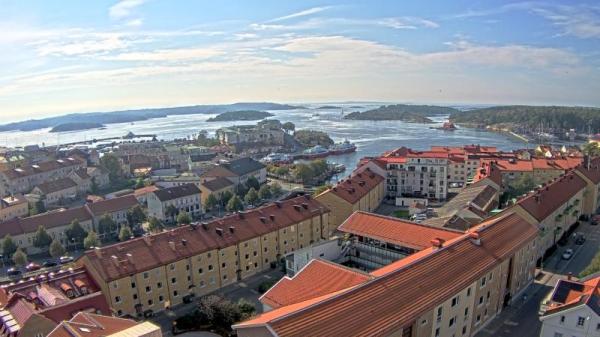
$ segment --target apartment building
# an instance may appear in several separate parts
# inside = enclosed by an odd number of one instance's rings
[[[134,197],[135,196],[139,203],[145,207],[147,207],[147,200],[148,196],[152,194],[159,189],[158,187],[154,185],[149,185],[151,186],[147,186],[137,189],[136,188],[133,192]]]
[[[98,287],[90,277],[86,270],[82,268],[77,268],[40,274],[36,276],[16,282],[5,283],[0,286],[0,329],[4,336],[19,337],[33,337],[46,336],[64,321],[69,320],[74,316],[81,312],[105,315],[110,315],[111,311],[106,300]]]
[[[260,125],[245,125],[227,127],[216,130],[216,136],[221,144],[229,146],[236,152],[246,151],[263,152],[261,153],[276,151],[285,145],[284,137],[285,133],[282,129],[258,124]]]
[[[584,197],[583,213],[587,215],[592,215],[596,213],[600,206],[600,158],[591,159],[587,156],[581,165],[578,166],[574,172],[586,182],[586,187],[584,192],[585,198]]]
[[[193,174],[189,173],[185,173],[180,175],[174,176],[160,176],[153,178],[155,185],[162,188],[166,188],[184,185],[189,184],[195,184],[199,189],[203,180],[200,176]]]
[[[128,223],[127,215],[128,211],[138,205],[140,204],[134,195],[126,195],[106,200],[102,200],[86,204],[85,207],[92,217],[94,225],[97,227],[102,217],[108,215],[117,225],[114,234],[117,234],[121,226]]]
[[[37,195],[39,199],[41,199],[46,207],[51,206],[49,205],[63,204],[68,201],[74,200],[77,196],[79,191],[78,185],[70,178],[67,177],[45,182],[33,188],[31,194]]]
[[[114,337],[120,336],[135,337],[163,337],[160,327],[148,321],[141,322],[137,322],[133,320],[96,314],[88,312],[79,312],[70,319],[62,322],[53,329],[46,337],[82,337],[86,336],[93,337],[107,336]]]
[[[172,214],[168,211],[173,207],[179,212],[187,212],[191,217],[196,218],[202,214],[201,193],[200,189],[195,184],[186,184],[163,189],[159,189],[148,195],[147,199],[149,216],[154,217],[162,221],[170,222],[175,221],[175,214]]]
[[[348,178],[340,181],[334,186],[314,198],[331,210],[327,234],[330,236],[336,231],[337,227],[351,215],[354,211],[374,211],[381,203],[385,197],[384,182],[384,178],[368,169],[361,172],[356,172]]]
[[[597,274],[580,280],[575,280],[570,277],[567,279],[562,279],[558,281],[546,302],[542,307],[542,313],[540,319],[542,323],[540,337],[595,337],[600,336],[600,275]]]
[[[167,307],[179,304],[193,296],[204,295],[270,268],[285,254],[324,239],[322,232],[327,228],[329,209],[309,197],[298,197],[208,222],[177,227],[171,230],[88,251],[78,262],[84,265],[100,286],[112,308],[119,315],[129,314],[134,315],[160,311]]]
[[[205,181],[215,179],[219,177],[223,177],[228,179],[233,182],[236,186],[245,183],[250,176],[255,177],[259,182],[261,184],[266,182],[266,166],[251,158],[244,157],[219,164],[202,175]]]
[[[35,186],[54,180],[68,177],[72,171],[86,167],[86,162],[76,157],[69,157],[69,158],[46,161],[31,165],[0,171],[0,196],[22,193],[27,193],[32,190]]]
[[[29,212],[28,201],[21,195],[16,195],[14,196],[8,196],[0,199],[0,223],[8,221],[19,217],[23,217],[27,216]]]
[[[534,279],[537,227],[513,212],[506,212],[480,224],[454,238],[446,240],[431,237],[431,246],[381,268],[374,270],[367,276],[349,276],[342,268],[334,266],[319,273],[328,279],[319,278],[320,287],[310,286],[309,282],[297,285],[293,288],[303,292],[282,292],[283,296],[271,297],[272,304],[283,300],[283,305],[233,326],[239,336],[404,336],[472,336],[482,329]],[[302,280],[302,270],[290,281]]]
[[[233,194],[235,185],[228,179],[223,177],[219,177],[214,179],[206,181],[200,184],[201,195],[201,199],[202,205],[206,205],[206,200],[210,195],[214,195],[217,200],[222,200],[222,197],[225,192],[229,192]]]

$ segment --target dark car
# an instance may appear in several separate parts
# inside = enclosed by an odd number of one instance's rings
[[[74,261],[74,258],[71,256],[61,256],[59,260],[60,264],[66,264]]]
[[[575,244],[579,245],[583,245],[584,244],[586,240],[585,236],[581,235],[578,235],[575,240]]]
[[[26,270],[29,271],[35,271],[41,269],[41,266],[33,261],[26,266]]]
[[[14,267],[7,269],[7,275],[10,276],[18,276],[22,274],[21,270],[18,269]]]
[[[51,267],[57,266],[57,262],[51,260],[47,260],[42,263],[42,266],[46,268]]]

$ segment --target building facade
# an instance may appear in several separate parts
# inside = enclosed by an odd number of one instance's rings
[[[186,184],[157,190],[148,195],[147,199],[149,216],[154,217],[162,221],[169,222],[174,222],[178,213],[185,212],[193,218],[197,218],[202,214],[201,193],[200,189],[195,184]]]

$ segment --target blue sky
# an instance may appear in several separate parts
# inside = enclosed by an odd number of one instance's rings
[[[544,104],[600,105],[600,6],[597,2],[563,1],[524,2],[486,1],[198,1],[187,0],[55,1],[0,0],[0,114],[5,121],[73,112],[244,101],[315,102],[357,100],[432,103]]]

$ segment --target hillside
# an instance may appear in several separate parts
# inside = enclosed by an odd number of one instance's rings
[[[600,129],[600,108],[582,107],[552,106],[533,106],[515,105],[513,106],[501,106],[477,109],[466,111],[458,111],[452,114],[450,119],[457,124],[484,126],[493,126],[498,125],[513,126],[517,128],[521,128],[538,129],[543,123],[544,129],[566,130],[571,129],[575,129],[579,131],[587,132],[589,124],[594,131]]]
[[[46,128],[51,128],[62,124],[71,123],[97,123],[102,124],[125,123],[165,117],[169,115],[213,114],[231,111],[258,110],[287,110],[301,108],[295,106],[265,102],[257,103],[239,103],[224,105],[202,105],[167,108],[146,109],[105,112],[79,113],[65,115],[40,119],[23,121],[2,125],[0,125],[0,132],[7,131],[28,131]]]
[[[104,125],[100,123],[86,122],[81,122],[79,123],[68,123],[60,124],[52,128],[49,132],[53,133],[58,132],[75,131],[93,129],[104,127]]]
[[[354,112],[345,116],[345,119],[362,120],[398,120],[407,122],[422,123],[429,123],[433,122],[426,116],[443,115],[449,115],[459,111],[455,109],[447,107],[423,105],[412,105],[398,104],[385,106],[363,112]]]
[[[246,121],[261,120],[267,117],[273,116],[273,114],[266,112],[262,111],[250,110],[246,110],[242,111],[231,111],[225,112],[207,120],[208,122],[227,121]]]

